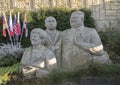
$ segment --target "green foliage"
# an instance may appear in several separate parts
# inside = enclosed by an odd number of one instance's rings
[[[81,80],[79,79],[85,77],[89,76],[96,77],[110,78],[119,77],[120,75],[120,65],[118,64],[102,64],[92,63],[86,68],[82,68],[81,70],[81,66],[76,69],[75,69],[71,71],[65,71],[67,72],[63,71],[59,72],[55,72],[50,75],[50,79],[52,82],[53,83],[56,85],[59,83],[66,81],[72,81],[76,82]]]
[[[96,27],[95,22],[92,16],[92,12],[90,10],[86,9],[81,9],[81,12],[82,10],[85,14],[85,19],[84,20],[85,26],[89,27],[94,28]]]
[[[35,10],[25,11],[17,9],[16,9],[12,12],[13,16],[15,13],[16,15],[19,10],[20,14],[20,18],[21,26],[22,26],[25,12],[27,16],[28,27],[29,31],[29,35],[30,35],[31,30],[35,28],[39,28],[46,29],[44,25],[45,18],[49,16],[52,16],[56,18],[58,24],[57,25],[57,29],[61,31],[66,30],[64,29],[68,29],[70,28],[70,24],[69,21],[71,13],[75,10],[77,10],[77,9],[61,8],[55,8],[49,9],[41,8],[43,9]],[[91,11],[86,9],[78,9],[84,12],[85,14],[85,25],[89,27],[95,28],[95,24],[93,18],[91,16]],[[23,47],[27,47],[31,45],[30,44],[29,36],[27,38],[24,37],[24,33],[23,35],[22,42]],[[0,39],[1,37],[0,43],[7,43],[9,41],[9,37],[5,38],[2,35],[2,29],[0,29]],[[2,28],[2,17],[0,17],[0,28]],[[9,16],[9,11],[5,14],[7,15],[7,20]]]
[[[104,46],[104,48],[108,53],[111,59],[114,63],[120,63],[120,31],[119,30],[111,29],[106,30],[108,31],[103,32],[99,32],[100,36]]]
[[[15,72],[18,72],[18,69],[19,63],[17,63],[11,66],[3,67],[0,68],[0,85],[2,84],[6,84],[10,79],[10,76],[9,75]]]
[[[10,66],[20,61],[15,58],[11,57],[6,57],[0,60],[0,67]]]
[[[120,75],[120,70],[119,72],[120,68],[120,65],[118,64],[100,64],[94,63],[90,65],[89,68],[89,72],[91,73],[88,73],[92,76],[106,77],[109,77],[107,78],[112,77],[119,77]]]
[[[94,77],[96,77],[110,78],[119,77],[120,75],[120,65],[118,64],[102,64],[92,63],[88,66],[84,68],[81,68],[81,66],[76,68],[76,69],[69,71],[55,71],[51,73],[48,77],[38,78],[27,79],[23,79],[21,75],[17,75],[19,74],[15,72],[18,72],[19,63],[16,64],[12,65],[13,66],[4,67],[0,68],[0,79],[3,81],[5,81],[5,79],[6,79],[6,83],[8,80],[9,82],[9,84],[12,85],[13,83],[13,81],[15,85],[20,85],[24,84],[27,85],[31,84],[32,85],[32,84],[41,85],[61,85],[62,82],[69,81],[77,82],[81,80],[79,79],[82,78],[89,76]],[[10,77],[11,76],[12,80],[11,81]],[[9,75],[7,74],[11,74],[12,75]],[[13,72],[15,74],[12,74]],[[3,78],[4,78],[5,78],[4,80]]]

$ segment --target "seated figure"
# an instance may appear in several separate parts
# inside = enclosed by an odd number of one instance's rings
[[[87,63],[92,61],[95,62],[104,63],[108,63],[110,62],[109,57],[105,51],[104,51],[102,43],[100,38],[96,30],[92,28],[86,27],[84,25],[84,13],[81,11],[76,11],[71,14],[70,21],[71,29],[68,29],[63,32],[62,49],[62,67],[65,69],[67,69],[75,67],[79,65],[87,64]]]
[[[33,47],[26,48],[24,53],[22,57],[22,59],[20,63],[20,71],[24,76],[29,78],[30,77],[41,77],[45,76],[51,72],[51,71],[56,69],[57,67],[57,63],[56,58],[53,52],[45,47],[44,44],[45,38],[46,40],[47,35],[45,31],[39,28],[36,28],[31,31],[30,39],[32,46]]]

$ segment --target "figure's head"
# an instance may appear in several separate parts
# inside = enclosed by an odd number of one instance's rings
[[[76,28],[81,26],[84,25],[84,13],[81,11],[74,11],[71,15],[70,20],[70,24],[72,28]]]
[[[47,35],[45,31],[40,28],[36,28],[32,30],[30,36],[30,40],[32,45],[35,46],[42,44],[44,44],[41,42],[43,42],[45,38],[46,40]]]
[[[51,16],[50,16],[46,18],[45,21],[45,25],[47,29],[52,30],[56,28],[57,27],[57,23],[55,18]]]

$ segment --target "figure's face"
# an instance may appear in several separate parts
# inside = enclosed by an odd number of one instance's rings
[[[40,37],[38,32],[35,32],[33,31],[30,36],[30,39],[31,43],[33,46],[40,45],[42,40]]]
[[[72,28],[76,28],[82,26],[83,22],[83,18],[77,15],[71,15],[70,20],[70,24]]]
[[[46,25],[47,29],[52,30],[56,28],[57,24],[56,20],[54,20],[56,19],[52,17],[48,17],[45,21],[45,27]]]

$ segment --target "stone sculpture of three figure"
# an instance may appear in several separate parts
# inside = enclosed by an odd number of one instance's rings
[[[20,64],[20,72],[26,77],[42,77],[47,75],[54,70],[60,70],[58,69],[69,70],[74,69],[76,66],[83,65],[87,64],[92,61],[92,62],[103,63],[109,63],[111,62],[108,55],[107,54],[103,49],[103,46],[99,36],[96,30],[84,26],[84,13],[81,11],[75,11],[71,14],[70,21],[71,28],[66,30],[62,32],[56,30],[57,24],[56,20],[54,17],[50,16],[45,19],[45,25],[47,29],[45,31],[39,28],[36,28],[32,30],[30,35],[30,39],[32,46],[26,49],[22,57]]]

